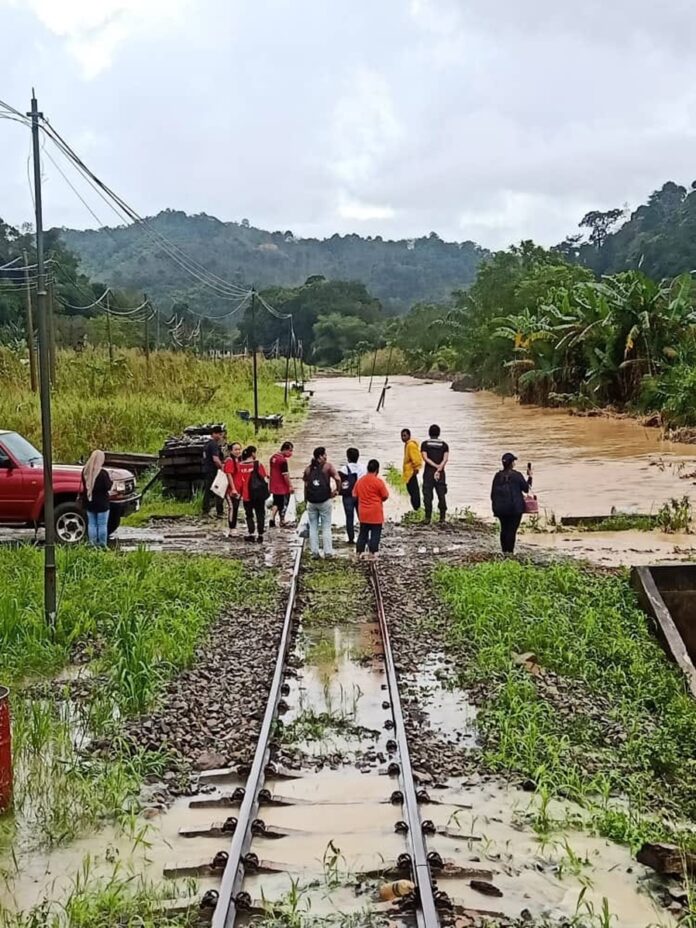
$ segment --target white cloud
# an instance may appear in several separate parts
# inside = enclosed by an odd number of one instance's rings
[[[179,18],[189,0],[10,0],[14,5],[29,9],[49,31],[64,39],[69,53],[80,65],[85,80],[91,80],[112,66],[117,51],[130,37],[164,27],[166,23]]]
[[[338,213],[341,219],[354,220],[361,222],[365,222],[394,219],[395,212],[392,207],[385,205],[372,204],[349,198],[343,191],[339,200]]]
[[[338,100],[333,115],[333,142],[334,154],[333,169],[338,179],[351,187],[367,180],[378,171],[381,159],[402,139],[402,130],[396,112],[396,108],[390,87],[384,75],[375,70],[361,67],[351,81],[351,85]]]

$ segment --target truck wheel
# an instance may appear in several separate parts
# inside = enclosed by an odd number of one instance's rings
[[[69,545],[83,541],[87,533],[87,523],[86,516],[79,504],[72,502],[64,502],[55,507],[55,520],[56,538],[59,543]]]

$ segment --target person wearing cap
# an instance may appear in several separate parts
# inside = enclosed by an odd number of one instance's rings
[[[514,468],[516,457],[513,453],[507,452],[502,457],[502,469],[494,475],[491,493],[492,507],[494,516],[499,519],[501,528],[500,533],[501,546],[503,553],[510,554],[514,553],[516,537],[525,509],[525,500],[524,495],[531,491],[532,482],[531,465],[528,469],[527,479]]]

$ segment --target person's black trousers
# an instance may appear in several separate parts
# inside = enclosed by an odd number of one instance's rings
[[[346,521],[346,528],[348,543],[353,544],[355,540],[355,514],[357,506],[357,501],[355,497],[351,496],[343,496],[343,504]]]
[[[413,511],[418,511],[421,506],[421,496],[419,483],[417,474],[413,474],[406,484],[406,488],[409,495]]]
[[[210,489],[217,475],[217,471],[205,475],[203,503],[202,509],[204,516],[209,513],[213,497],[215,502],[216,513],[220,518],[223,514],[223,500]]]
[[[499,516],[501,528],[500,534],[501,548],[503,553],[514,553],[517,532],[519,528],[522,518],[522,513],[518,513],[510,515],[504,516]]]
[[[257,501],[244,501],[244,507],[247,523],[248,535],[252,536],[256,533],[260,538],[264,536],[265,520],[265,500],[259,500]]]
[[[241,499],[239,495],[235,496],[227,496],[228,508],[228,520],[229,528],[232,530],[236,529],[238,521],[238,516]]]
[[[442,481],[423,481],[423,496],[425,521],[428,522],[432,519],[433,501],[434,492],[437,495],[440,520],[444,521],[447,510],[446,498],[447,490],[447,485]]]
[[[378,553],[383,526],[382,524],[373,524],[361,522],[357,541],[356,550],[357,554],[362,554],[367,546],[372,554]]]

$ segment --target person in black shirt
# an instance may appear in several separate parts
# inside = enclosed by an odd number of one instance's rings
[[[212,430],[211,437],[204,447],[203,454],[204,488],[202,511],[204,516],[208,516],[213,498],[214,498],[217,518],[222,518],[223,512],[223,499],[212,492],[211,487],[219,470],[223,469],[221,446],[223,435],[222,429],[218,427]]]
[[[437,494],[440,524],[444,523],[446,518],[447,506],[446,502],[447,488],[445,468],[449,458],[449,445],[440,439],[440,427],[434,424],[429,427],[429,439],[423,442],[420,449],[425,465],[423,476],[424,523],[429,524],[432,518],[433,500],[433,493]]]
[[[520,473],[514,469],[514,464],[517,459],[514,454],[508,452],[502,456],[503,469],[494,476],[491,493],[492,507],[494,516],[498,518],[501,526],[500,537],[502,551],[506,554],[513,554],[518,530],[525,510],[525,502],[524,495],[530,492],[532,484],[531,464],[529,465],[527,479]]]
[[[105,455],[103,451],[95,449],[90,456],[82,472],[85,506],[87,513],[88,539],[93,546],[106,548],[108,543],[108,527],[110,507],[109,491],[112,487],[112,481],[110,476],[104,468],[105,460]]]

